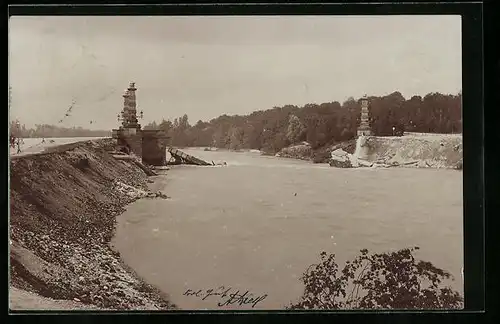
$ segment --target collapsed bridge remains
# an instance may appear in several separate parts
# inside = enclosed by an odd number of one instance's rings
[[[167,163],[172,165],[179,164],[200,165],[198,166],[209,166],[213,165],[213,164],[197,158],[191,155],[185,153],[179,150],[172,147],[171,146],[168,150],[172,157],[171,161]]]

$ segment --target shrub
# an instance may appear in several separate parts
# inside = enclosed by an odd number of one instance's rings
[[[321,263],[310,266],[304,273],[301,279],[305,286],[304,292],[297,304],[291,304],[286,308],[291,310],[296,309],[458,309],[463,307],[463,297],[457,292],[448,287],[443,287],[442,283],[444,279],[453,279],[450,273],[436,267],[429,262],[417,261],[411,253],[419,247],[402,249],[396,252],[377,254],[368,254],[368,249],[360,250],[361,254],[352,261],[347,261],[344,267],[340,273],[334,254],[321,253]]]
[[[312,159],[313,163],[329,163],[329,161],[331,157],[331,153],[328,151],[319,151],[321,152],[317,152],[313,153]]]

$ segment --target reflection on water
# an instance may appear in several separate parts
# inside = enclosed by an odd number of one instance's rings
[[[147,280],[169,294],[173,302],[185,309],[220,309],[214,297],[204,299],[184,295],[186,290],[213,289],[223,286],[242,293],[248,291],[256,296],[268,295],[254,309],[280,309],[300,296],[303,290],[299,277],[310,264],[317,262],[321,251],[335,253],[340,262],[353,257],[363,248],[380,252],[418,245],[421,249],[417,256],[451,272],[456,278],[453,287],[462,292],[461,268],[463,264],[462,231],[462,173],[452,170],[402,169],[339,169],[292,160],[261,156],[257,153],[210,152],[201,150],[186,150],[186,152],[207,160],[227,161],[228,167],[212,167],[176,166],[165,177],[159,176],[151,187],[165,191],[173,199],[165,200],[141,200],[129,206],[127,212],[118,218],[117,234],[114,243],[128,264]],[[238,305],[223,308],[252,308]]]

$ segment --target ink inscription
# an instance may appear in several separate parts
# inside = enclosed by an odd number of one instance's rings
[[[232,287],[226,288],[225,286],[221,286],[216,289],[197,290],[187,289],[183,295],[196,297],[202,300],[206,300],[210,298],[218,300],[217,306],[222,307],[232,305],[237,305],[241,306],[246,305],[252,305],[253,309],[258,303],[263,301],[268,295],[267,294],[256,296],[248,290],[244,292],[240,292],[240,290],[233,291]]]

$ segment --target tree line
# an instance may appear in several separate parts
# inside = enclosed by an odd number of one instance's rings
[[[80,127],[64,127],[48,124],[36,124],[34,128],[28,128],[17,119],[15,120],[10,120],[9,131],[11,146],[17,139],[24,138],[30,138],[73,137],[111,137],[111,130],[91,130]],[[59,122],[62,123],[65,118],[69,117],[74,106],[74,100]],[[8,100],[8,109],[11,110],[12,96],[12,87],[9,87]]]
[[[61,127],[53,125],[45,124],[37,124],[32,128],[28,128],[17,120],[10,121],[10,133],[11,137],[18,138],[40,138],[63,137],[107,137],[111,136],[111,131],[101,130],[91,130],[80,127]]]
[[[302,107],[291,105],[253,112],[247,115],[222,115],[207,122],[200,120],[192,126],[186,114],[173,120],[164,120],[146,125],[144,129],[161,129],[171,137],[171,145],[181,147],[205,146],[237,150],[242,149],[257,149],[274,153],[292,144],[306,141],[315,149],[354,139],[361,115],[361,97],[357,100],[351,97],[341,104],[337,101],[318,104],[307,104]],[[436,133],[462,133],[461,92],[456,95],[436,93],[430,93],[424,96],[414,96],[407,100],[398,91],[388,95],[379,97],[375,96],[368,97],[370,107],[369,111],[370,125],[375,136],[393,135],[393,128],[404,131]]]

